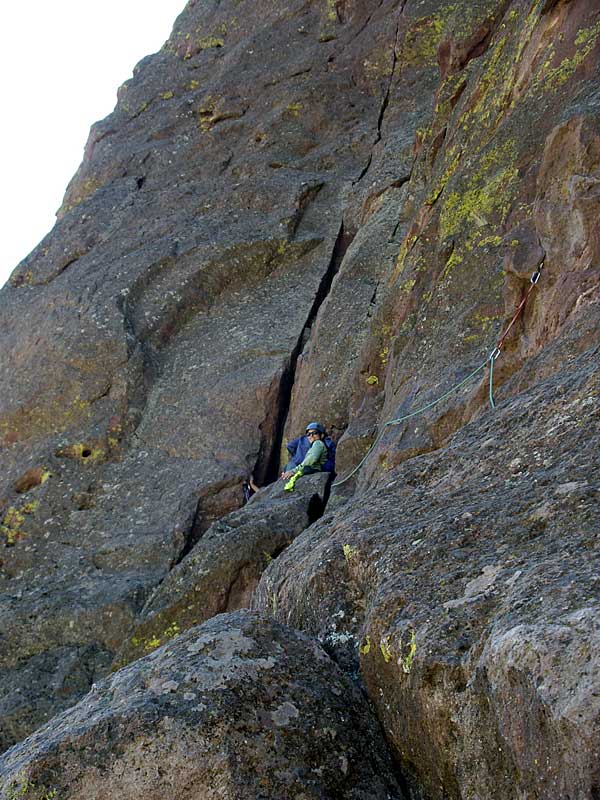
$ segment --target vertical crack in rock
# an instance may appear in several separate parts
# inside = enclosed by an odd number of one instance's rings
[[[285,424],[288,415],[298,358],[308,338],[315,319],[320,308],[330,291],[333,280],[354,237],[354,232],[346,231],[342,220],[327,270],[322,279],[304,326],[279,381],[275,411],[276,419],[273,426],[274,434],[271,441],[263,440],[254,471],[254,479],[260,484],[267,484],[276,480],[279,472],[279,462]]]
[[[392,55],[392,68],[390,76],[380,108],[377,123],[377,134],[366,163],[358,178],[353,182],[353,186],[359,183],[366,175],[370,169],[375,149],[382,139],[382,128],[385,114],[389,105],[391,90],[395,75],[397,64],[397,52],[400,23],[400,18],[406,4],[406,0],[399,6]]]
[[[270,387],[266,405],[271,411],[262,425],[263,433],[257,460],[252,474],[255,481],[260,485],[266,485],[275,481],[279,474],[279,462],[285,424],[288,416],[298,359],[308,339],[312,326],[320,308],[330,292],[333,280],[354,237],[354,233],[346,230],[342,219],[327,269],[323,276],[304,325],[287,364],[278,380]],[[203,496],[198,501],[194,514],[185,527],[183,545],[173,564],[174,567],[185,558],[202,537],[208,526],[204,521]],[[309,518],[312,523],[323,514],[330,494],[330,480],[327,486],[323,503],[311,501],[309,512]],[[307,195],[307,202],[323,188],[319,185],[311,188]],[[128,328],[128,333],[134,336],[137,346],[143,348],[143,344]]]

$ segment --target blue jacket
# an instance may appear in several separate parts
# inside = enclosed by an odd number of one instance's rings
[[[311,444],[307,436],[303,435],[294,439],[287,443],[286,447],[294,464],[299,465],[301,464],[310,448]],[[332,472],[335,470],[335,454],[336,446],[330,437],[326,437],[323,441],[327,448],[328,454],[328,458],[322,469],[323,471]]]

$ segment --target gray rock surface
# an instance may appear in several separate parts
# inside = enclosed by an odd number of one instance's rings
[[[401,796],[377,723],[360,692],[313,641],[270,620],[246,611],[214,618],[97,685],[79,703],[0,758],[0,797],[5,800],[18,796],[77,798],[160,798],[165,796],[246,799],[348,798],[354,800],[401,800]]]
[[[570,331],[532,363],[533,369],[559,361],[560,373],[518,393],[464,428],[443,451],[414,458],[380,477],[377,484],[313,526],[273,563],[263,575],[256,598],[258,607],[314,635],[347,671],[360,671],[400,764],[426,798],[593,798],[597,792],[600,737],[599,563],[600,421],[598,346],[571,360],[563,355],[597,318],[583,312]]]
[[[188,3],[164,49],[139,63],[133,78],[120,89],[116,111],[92,129],[82,164],[67,191],[56,227],[16,271],[0,295],[0,444],[0,521],[8,548],[2,552],[0,617],[2,672],[0,679],[0,748],[20,739],[52,714],[72,704],[111,662],[149,596],[193,542],[215,520],[241,506],[241,481],[253,472],[259,484],[274,478],[293,367],[307,325],[339,255],[343,197],[368,160],[387,80],[370,68],[369,54],[391,46],[393,33],[385,28],[387,9],[377,14],[378,26],[371,28],[369,3],[357,3],[337,22],[325,4],[246,4],[242,14],[237,0],[213,4]],[[15,492],[24,474],[39,467],[50,477],[25,496]],[[95,619],[107,619],[106,634],[98,630]]]
[[[291,494],[284,491],[284,481],[280,480],[254,495],[246,506],[214,523],[185,557],[164,579],[145,605],[133,632],[120,649],[114,666],[121,666],[145,654],[179,633],[217,614],[247,607],[263,571],[294,539],[323,513],[331,476],[328,472],[302,477]]]
[[[0,746],[9,746],[76,701],[120,659],[141,654],[131,643],[166,638],[199,618],[245,602],[265,565],[258,550],[294,540],[263,573],[254,601],[262,610],[318,638],[343,668],[361,682],[374,704],[395,758],[419,800],[596,800],[600,793],[597,690],[598,362],[600,307],[600,81],[600,11],[593,3],[526,0],[335,0],[239,3],[190,1],[161,52],[144,60],[120,91],[116,110],[92,130],[82,165],[69,187],[55,228],[15,272],[0,300]],[[324,517],[301,534],[306,509],[270,493],[267,506],[241,506],[241,483],[251,472],[261,485],[276,478],[283,439],[300,432],[309,418],[321,419],[338,438],[338,471],[346,477],[375,443],[362,469],[333,491]],[[489,356],[510,324],[494,367],[495,413],[489,409]],[[530,276],[543,261],[542,277],[530,293]],[[211,576],[191,600],[201,569]]]

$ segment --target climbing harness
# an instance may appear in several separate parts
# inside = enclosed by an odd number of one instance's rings
[[[525,308],[528,298],[538,282],[543,269],[545,260],[544,256],[531,277],[528,290],[516,310],[509,324],[499,337],[494,349],[485,361],[474,370],[465,378],[436,399],[422,407],[400,417],[386,422],[365,455],[356,467],[344,478],[333,483],[332,488],[340,486],[346,482],[361,468],[383,436],[387,427],[396,425],[422,413],[436,405],[470,381],[473,377],[489,365],[489,399],[492,410],[496,407],[493,396],[493,385],[494,363],[501,353],[501,349],[508,334]]]

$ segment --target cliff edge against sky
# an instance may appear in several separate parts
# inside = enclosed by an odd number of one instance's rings
[[[599,797],[598,324],[600,317],[600,9],[585,0],[288,0],[190,0],[161,51],[143,60],[120,90],[115,112],[92,128],[82,165],[68,187],[55,228],[15,270],[0,296],[0,681],[1,797],[104,797],[109,786],[124,797],[365,798],[593,800]],[[302,479],[290,498],[275,483],[241,509],[241,482],[251,473],[262,486],[276,481],[284,439],[302,431],[308,419],[321,419],[338,441],[338,481],[367,459],[347,481],[332,488],[322,476]]]

